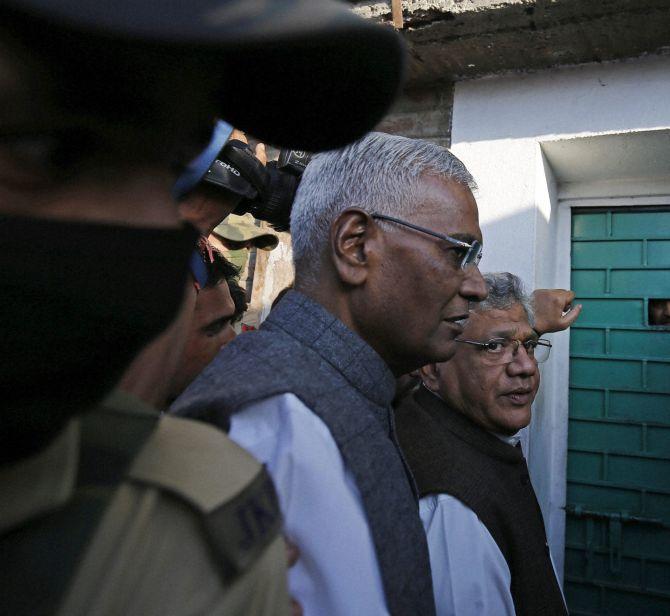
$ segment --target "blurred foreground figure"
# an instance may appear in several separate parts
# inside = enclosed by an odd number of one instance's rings
[[[438,616],[508,616],[561,615],[568,614],[549,553],[542,516],[519,442],[519,431],[531,422],[531,407],[541,381],[537,364],[547,360],[552,345],[533,329],[534,322],[530,298],[524,294],[520,279],[510,273],[484,275],[489,297],[473,309],[461,335],[455,341],[455,354],[448,362],[429,364],[420,370],[424,385],[403,401],[396,413],[397,434],[420,491],[420,513],[427,535]]]
[[[254,515],[273,508],[274,490],[259,465],[215,428],[173,418],[159,420],[155,409],[119,393],[100,403],[135,355],[171,323],[186,297],[188,261],[198,233],[179,219],[170,195],[176,178],[208,141],[216,115],[272,143],[309,149],[335,147],[362,134],[382,116],[397,89],[403,50],[394,33],[357,19],[338,4],[322,2],[222,2],[153,3],[130,0],[110,4],[41,0],[8,0],[0,7],[0,354],[3,397],[0,437],[0,611],[4,614],[233,614],[281,613],[286,604],[283,546],[277,540],[278,518]],[[256,95],[260,66],[277,103],[270,107]],[[259,572],[252,594],[240,583],[252,566]],[[354,101],[356,112],[342,119],[341,109]],[[170,328],[184,327],[180,317]]]

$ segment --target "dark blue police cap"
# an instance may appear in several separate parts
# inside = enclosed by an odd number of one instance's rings
[[[115,38],[206,49],[211,58],[210,79],[222,83],[220,116],[233,125],[268,143],[313,151],[339,147],[361,136],[374,127],[390,106],[401,84],[405,57],[404,43],[392,28],[378,25],[354,15],[343,3],[330,0],[117,0],[110,2],[90,0],[5,0],[5,4],[21,12],[74,31],[83,31]]]

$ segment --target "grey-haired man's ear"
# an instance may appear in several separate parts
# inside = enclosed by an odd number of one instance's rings
[[[425,387],[436,394],[439,388],[439,379],[441,367],[441,364],[431,363],[420,368],[419,375]]]

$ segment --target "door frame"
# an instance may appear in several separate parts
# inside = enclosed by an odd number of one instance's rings
[[[660,205],[670,205],[670,180],[653,182],[599,182],[558,185],[556,204],[556,245],[554,283],[557,288],[569,289],[571,281],[571,221],[573,208],[589,208],[646,207]],[[556,335],[552,341],[553,369],[549,385],[551,390],[545,399],[543,411],[556,419],[553,423],[556,430],[552,437],[558,441],[550,475],[556,479],[552,483],[547,524],[551,548],[561,586],[564,578],[566,505],[567,499],[567,467],[568,445],[570,335]]]

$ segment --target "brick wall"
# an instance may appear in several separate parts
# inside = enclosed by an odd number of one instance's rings
[[[453,101],[453,84],[444,84],[433,88],[414,89],[405,91],[390,112],[377,128],[381,131],[410,137],[429,140],[449,148],[451,141],[451,120]]]

